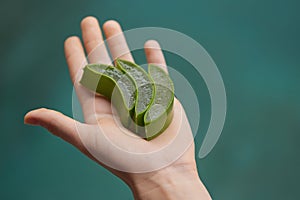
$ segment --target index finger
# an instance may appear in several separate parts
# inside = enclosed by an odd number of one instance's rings
[[[64,47],[65,55],[71,78],[72,82],[75,83],[77,74],[79,70],[87,64],[87,61],[85,55],[84,50],[81,43],[80,39],[76,36],[71,36],[65,40]]]

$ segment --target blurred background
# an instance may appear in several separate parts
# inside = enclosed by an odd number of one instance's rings
[[[27,126],[23,124],[23,115],[32,108],[45,107],[56,109],[72,117],[72,88],[63,54],[63,41],[70,35],[80,35],[80,22],[83,17],[90,15],[96,16],[102,25],[107,19],[117,19],[125,30],[140,27],[150,26],[170,28],[188,35],[204,46],[216,63],[223,77],[228,99],[228,110],[226,122],[221,138],[209,156],[201,160],[197,158],[199,173],[214,199],[231,200],[263,200],[300,199],[299,188],[300,142],[300,58],[299,54],[300,38],[300,26],[299,1],[260,0],[244,1],[235,0],[185,1],[129,1],[115,0],[71,1],[1,0],[0,55],[1,62],[0,75],[1,96],[0,101],[0,119],[2,129],[0,133],[0,199],[7,200],[62,199],[133,199],[132,194],[125,184],[72,147],[39,127]],[[193,76],[193,69],[183,60],[170,53],[166,53],[168,65],[173,65],[186,76],[190,78],[191,84],[196,87],[201,109],[201,122],[196,144],[197,153],[207,127],[210,112],[208,94],[201,77]],[[138,61],[146,60],[142,52],[133,52]]]

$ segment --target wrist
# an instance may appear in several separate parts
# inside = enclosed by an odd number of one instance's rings
[[[187,165],[173,165],[157,171],[144,174],[134,174],[132,180],[131,188],[133,192],[135,199],[143,200],[162,199],[168,200],[169,199],[200,199],[207,200],[211,199],[205,187],[201,181],[198,175],[197,169],[195,164],[189,164]]]

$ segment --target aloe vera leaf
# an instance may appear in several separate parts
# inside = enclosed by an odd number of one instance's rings
[[[112,66],[101,64],[89,64],[84,67],[84,72],[80,82],[82,85],[91,90],[108,98],[113,104],[117,111],[123,126],[128,127],[131,120],[130,119],[134,112],[136,89],[133,81],[124,73],[116,68]]]
[[[173,111],[172,113],[173,108],[174,98],[174,86],[172,81],[167,73],[160,67],[156,65],[148,64],[148,70],[150,75],[154,82],[155,88],[155,96],[152,104],[145,114],[144,119],[146,139],[150,140],[156,137],[161,133],[168,127],[172,120],[173,116]]]
[[[135,84],[137,89],[136,93],[137,93],[136,97],[137,96],[135,104],[134,120],[137,125],[135,129],[134,127],[133,129],[140,134],[142,134],[142,130],[144,125],[144,116],[146,112],[149,108],[154,98],[154,86],[153,81],[146,71],[141,67],[134,63],[128,61],[117,59],[116,64],[117,67],[131,77]]]

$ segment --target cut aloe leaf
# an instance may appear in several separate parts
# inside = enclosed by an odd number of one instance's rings
[[[148,67],[149,74],[146,72],[139,66],[128,61],[121,60],[117,60],[116,64],[118,68],[111,66],[100,64],[90,64],[86,66],[80,83],[87,88],[95,92],[103,95],[110,99],[112,103],[115,107],[118,113],[123,126],[134,132],[144,138],[150,140],[156,137],[166,129],[171,122],[173,117],[174,87],[173,83],[169,76],[161,67],[150,64]]]
[[[136,90],[134,82],[123,72],[115,67],[102,64],[89,64],[84,67],[84,72],[82,77],[80,83],[87,88],[108,98],[113,104],[117,111],[123,126],[128,127],[131,120],[130,119],[134,112],[136,94]]]
[[[145,132],[147,141],[156,137],[166,129],[169,125],[172,120],[173,115],[172,108],[173,110],[174,94],[174,86],[172,81],[169,76],[161,67],[149,63],[148,70],[150,75],[154,82],[155,90],[155,96],[153,102],[150,107],[147,111],[144,116]]]
[[[146,112],[149,108],[154,98],[154,85],[152,80],[144,69],[134,63],[127,61],[118,59],[116,62],[116,66],[125,73],[129,75],[134,81],[135,84],[137,89],[136,94],[137,92],[135,104],[134,120],[137,125],[134,129],[134,125],[132,125],[130,129],[133,129],[141,135],[143,131],[144,127],[144,116]]]

